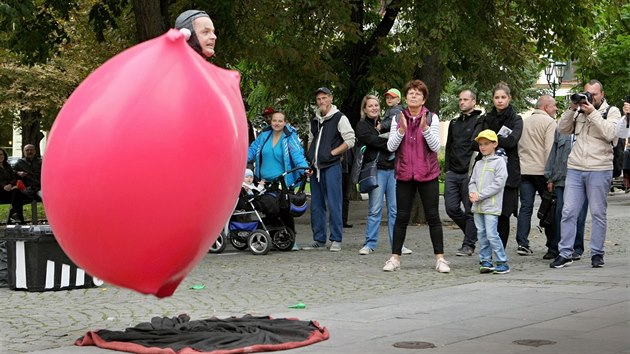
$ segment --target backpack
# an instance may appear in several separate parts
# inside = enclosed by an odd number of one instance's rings
[[[621,176],[622,171],[624,154],[625,142],[625,138],[619,138],[616,145],[617,146],[613,145],[613,178]],[[602,116],[603,119],[607,119],[608,112],[612,106],[609,105],[605,112]]]

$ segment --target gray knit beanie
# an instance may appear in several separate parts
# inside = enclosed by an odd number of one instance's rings
[[[181,29],[185,28],[191,31],[191,35],[187,42],[197,53],[202,54],[201,47],[197,38],[193,25],[193,21],[198,18],[203,17],[210,17],[206,12],[199,10],[188,10],[181,13],[177,18],[175,22],[175,29]]]

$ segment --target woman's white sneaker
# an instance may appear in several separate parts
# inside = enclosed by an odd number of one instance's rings
[[[387,260],[384,267],[383,266],[383,271],[390,272],[396,271],[400,269],[400,261],[393,257],[391,257],[391,258]]]
[[[440,272],[441,273],[449,273],[450,271],[449,262],[447,261],[443,258],[439,258],[436,262],[436,266],[435,267],[436,271]]]

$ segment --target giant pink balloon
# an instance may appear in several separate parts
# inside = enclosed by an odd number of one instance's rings
[[[170,296],[184,278],[207,252],[231,213],[242,182],[247,157],[247,130],[245,113],[239,88],[239,74],[208,63],[190,48],[179,31],[171,30],[164,35],[126,50],[105,63],[85,79],[66,102],[55,121],[45,154],[42,176],[42,189],[47,216],[58,242],[71,259],[90,274],[113,284],[160,297]]]

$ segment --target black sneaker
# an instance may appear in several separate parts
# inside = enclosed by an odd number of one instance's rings
[[[558,255],[559,254],[549,251],[543,256],[544,261],[545,260],[550,260],[555,259]]]
[[[564,267],[573,263],[573,261],[574,260],[565,258],[559,255],[556,258],[553,262],[550,263],[550,268],[560,268]]]
[[[603,267],[605,263],[604,262],[603,255],[598,254],[591,256],[591,261],[593,269],[594,268],[599,268]]]
[[[464,245],[456,251],[456,256],[472,256],[474,252],[474,249],[467,245]]]
[[[533,255],[533,251],[528,247],[527,246],[519,245],[517,249],[517,254],[518,254],[522,256],[528,256]]]
[[[580,253],[574,252],[572,255],[572,260],[576,261],[581,259],[581,255],[582,256]]]

